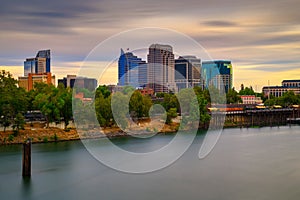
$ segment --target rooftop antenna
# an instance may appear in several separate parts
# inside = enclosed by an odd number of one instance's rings
[[[270,98],[270,80],[268,80],[268,101]]]

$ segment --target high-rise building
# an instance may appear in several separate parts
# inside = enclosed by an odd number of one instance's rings
[[[46,73],[51,72],[50,65],[50,50],[40,50],[37,54],[35,58],[27,58],[24,62],[24,76],[28,76],[29,73]]]
[[[224,89],[226,93],[228,92],[231,87],[232,89],[232,66],[231,61],[223,60],[217,60],[213,61],[208,61],[202,62],[202,65],[201,74],[204,80],[204,87],[207,88],[211,85],[215,86],[218,89],[222,91]]]
[[[92,91],[96,89],[97,85],[97,80],[93,78],[81,77],[76,77],[76,75],[67,75],[67,77],[63,77],[62,79],[58,79],[58,84],[62,83],[65,87],[75,88],[82,89],[84,88],[89,90]]]
[[[81,77],[76,77],[75,80],[73,87],[80,89],[83,88],[87,89],[91,91],[94,91],[97,87],[98,84],[96,79],[95,78]]]
[[[143,75],[142,71],[139,70],[139,67],[145,67],[143,66],[146,62],[136,56],[131,52],[127,52],[125,53],[122,48],[121,50],[121,54],[118,61],[118,85],[121,86],[130,85],[136,87],[140,87],[139,80],[143,81]],[[139,76],[139,71],[141,75],[141,77],[139,77]]]
[[[41,50],[37,53],[36,58],[38,63],[37,68],[37,73],[42,73],[49,72],[51,71],[50,66],[50,50]]]
[[[36,63],[37,63],[35,58],[27,58],[24,62],[24,76],[28,76],[29,73],[36,73]]]
[[[24,88],[28,91],[33,89],[36,82],[42,82],[47,84],[51,84],[55,85],[55,75],[52,75],[50,71],[50,50],[39,50],[35,58],[27,58],[24,62],[24,77],[18,77],[19,83],[18,81],[19,86]]]
[[[173,91],[173,93],[176,89],[175,80],[175,64],[173,50],[171,46],[169,45],[156,44],[152,44],[149,48],[149,53],[147,57],[148,59],[148,73],[147,71],[148,77],[147,84],[149,88],[151,88],[156,92],[168,92]]]
[[[175,60],[175,80],[178,90],[185,88],[189,88],[197,86],[202,86],[201,81],[201,74],[200,76],[201,68],[201,59],[200,59],[195,56],[183,56]]]
[[[67,75],[67,77],[63,77],[62,79],[58,79],[58,84],[62,83],[65,87],[68,87],[73,88],[75,83],[76,77],[76,75]]]

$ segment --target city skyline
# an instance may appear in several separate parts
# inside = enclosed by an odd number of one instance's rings
[[[230,1],[223,1],[215,0],[210,2],[189,0],[184,2],[176,0],[171,2],[151,1],[153,2],[131,0],[124,3],[120,2],[98,1],[91,0],[84,3],[75,0],[71,3],[53,1],[41,5],[31,1],[25,1],[3,2],[0,9],[0,16],[1,36],[0,40],[1,48],[0,69],[4,69],[13,73],[14,77],[20,76],[23,72],[22,67],[24,59],[31,56],[40,49],[52,49],[52,71],[59,78],[78,71],[81,63],[91,50],[98,44],[111,36],[130,29],[145,27],[156,27],[172,29],[187,35],[194,39],[206,49],[213,59],[226,59],[231,60],[234,67],[234,88],[239,89],[242,82],[247,86],[251,86],[259,92],[264,85],[280,85],[282,79],[299,79],[300,75],[299,41],[300,31],[299,21],[300,15],[298,11],[300,2],[295,0],[282,1],[278,0],[261,2],[256,0],[251,2],[234,0]],[[117,74],[117,66],[114,66],[110,73]]]

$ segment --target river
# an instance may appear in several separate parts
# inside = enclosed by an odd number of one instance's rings
[[[39,144],[32,144],[32,177],[24,180],[21,175],[21,145],[0,146],[0,200],[19,200],[23,199],[46,200],[69,200],[109,200],[113,199],[132,200],[181,200],[185,199],[210,200],[287,200],[300,198],[300,126],[281,126],[279,127],[272,127],[242,129],[236,128],[225,129],[213,151],[205,159],[199,160],[198,155],[199,149],[205,135],[199,133],[191,146],[180,159],[170,166],[155,172],[144,174],[129,174],[116,171],[105,166],[91,156],[80,141]],[[149,139],[118,138],[113,141],[124,148],[141,150],[150,147],[158,147],[172,139],[173,135],[158,135]]]

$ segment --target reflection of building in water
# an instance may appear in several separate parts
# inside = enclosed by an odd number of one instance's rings
[[[189,88],[197,86],[203,87],[203,84],[201,84],[201,74],[200,76],[201,68],[201,59],[200,59],[195,56],[183,56],[175,60],[175,80],[178,90],[185,88]]]
[[[231,61],[223,60],[216,60],[214,61],[206,61],[202,62],[201,76],[202,76],[204,83],[204,87],[207,88],[211,85],[215,87],[220,90],[224,89],[227,94],[228,90],[232,88],[232,78],[233,80],[232,74],[233,74]]]

